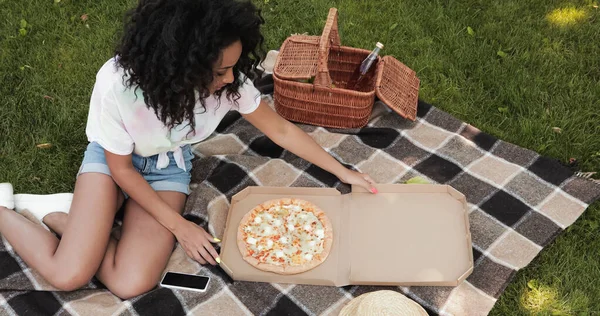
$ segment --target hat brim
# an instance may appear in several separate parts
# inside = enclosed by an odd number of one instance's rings
[[[387,290],[382,290],[363,294],[357,297],[352,300],[340,310],[339,316],[377,315],[402,316],[428,316],[427,312],[417,303],[398,292]]]

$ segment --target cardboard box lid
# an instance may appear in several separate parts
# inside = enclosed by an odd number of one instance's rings
[[[358,187],[353,187],[353,193],[343,196],[336,189],[312,188],[286,188],[248,187],[233,197],[221,250],[222,268],[235,280],[267,282],[342,286],[352,284],[387,285],[423,285],[456,286],[472,272],[473,262],[465,196],[447,185],[378,185],[379,194],[373,195]],[[237,228],[243,215],[257,205],[269,199],[295,197],[309,200],[321,208],[331,220],[334,233],[334,242],[329,256],[325,262],[310,271],[294,275],[281,275],[259,270],[244,261],[237,247]]]

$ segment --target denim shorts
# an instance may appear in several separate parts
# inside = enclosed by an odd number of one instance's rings
[[[134,167],[150,185],[156,191],[171,191],[180,192],[189,195],[190,191],[189,186],[191,179],[190,171],[192,167],[192,163],[193,153],[190,145],[186,145],[181,148],[187,172],[178,167],[173,157],[173,152],[168,153],[169,162],[168,166],[159,170],[156,166],[158,158],[158,155],[143,157],[133,153],[132,156],[132,163]],[[78,174],[88,173],[92,172],[105,174],[112,177],[108,166],[106,160],[103,147],[96,142],[91,142],[87,147]],[[124,191],[126,198],[129,196]]]

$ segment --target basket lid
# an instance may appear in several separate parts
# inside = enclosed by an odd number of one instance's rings
[[[288,80],[305,79],[309,79],[316,76],[318,61],[318,53],[320,36],[294,35],[287,38],[282,45],[274,67],[274,74],[280,78]]]
[[[382,59],[382,65],[378,69],[378,76],[375,90],[378,97],[394,111],[403,117],[414,121],[416,118],[418,99],[418,93],[420,81],[413,70],[391,56],[384,56]]]

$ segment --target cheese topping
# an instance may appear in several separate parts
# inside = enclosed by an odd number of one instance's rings
[[[322,229],[319,229],[315,230],[315,233],[317,237],[322,238],[324,237],[324,230]]]
[[[278,265],[298,265],[306,263],[322,253],[324,249],[325,230],[323,224],[313,212],[304,210],[299,205],[278,205],[251,215],[250,222],[243,227],[244,237],[250,254],[260,262]]]

